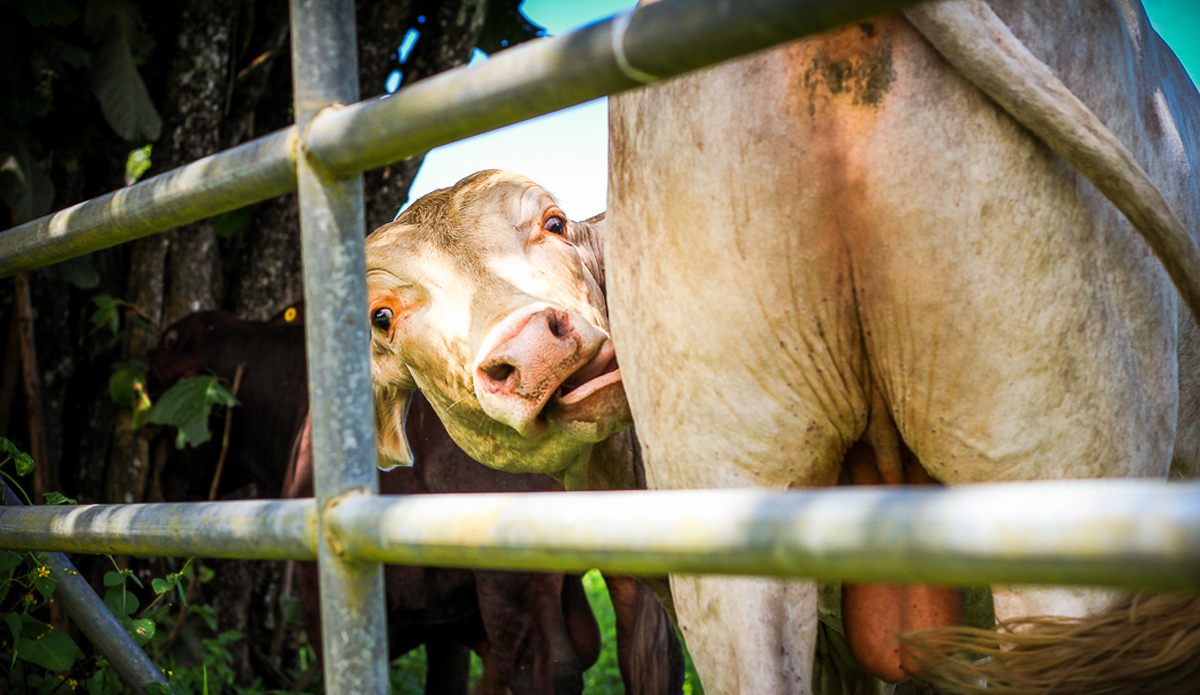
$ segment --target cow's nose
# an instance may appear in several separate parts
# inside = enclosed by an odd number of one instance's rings
[[[547,380],[560,370],[562,361],[575,353],[578,343],[569,312],[551,307],[546,307],[530,315],[515,332],[479,362],[475,378],[486,392],[497,395],[540,400],[548,388]]]
[[[542,412],[558,387],[572,372],[587,362],[607,337],[604,332],[594,327],[584,318],[558,307],[544,306],[515,312],[492,329],[474,369],[475,391],[482,407],[489,416],[514,428],[524,436],[532,436],[544,430],[547,424]]]

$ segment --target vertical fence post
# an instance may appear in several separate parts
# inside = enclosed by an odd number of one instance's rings
[[[386,628],[381,564],[345,562],[327,535],[322,513],[342,495],[378,493],[373,410],[368,360],[369,330],[367,318],[362,177],[334,178],[324,175],[302,148],[297,163],[306,303],[306,335],[312,427],[315,495],[318,507],[318,545],[326,691],[332,695],[347,693],[381,693],[388,692]],[[308,123],[320,110],[332,104],[352,104],[358,99],[354,0],[290,0],[295,116],[303,142]]]

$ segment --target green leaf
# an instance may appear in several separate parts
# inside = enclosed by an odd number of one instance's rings
[[[213,230],[218,237],[225,238],[231,237],[245,230],[248,226],[252,209],[251,205],[216,215],[213,219]]]
[[[64,671],[70,669],[81,653],[77,646],[69,636],[63,633],[52,630],[35,639],[22,638],[17,641],[16,650],[16,656],[50,671]]]
[[[90,318],[95,331],[107,325],[115,335],[119,330],[120,324],[120,317],[119,306],[124,303],[107,294],[99,294],[91,298],[92,303],[96,305],[97,309]]]
[[[0,551],[0,604],[7,597],[12,585],[12,576],[16,568],[20,566],[23,560],[23,556],[19,553],[11,551]]]
[[[135,314],[129,318],[129,323],[131,327],[139,329],[149,334],[157,336],[159,333],[159,328],[154,324]]]
[[[65,0],[8,0],[7,5],[17,11],[32,25],[36,27],[48,25],[67,25],[79,18],[80,14],[79,10]]]
[[[124,584],[125,576],[122,572],[116,571],[109,571],[104,575],[103,582],[105,586],[119,586]]]
[[[206,604],[192,605],[192,613],[201,617],[208,629],[215,632],[218,627],[215,612],[210,605]]]
[[[220,384],[215,376],[206,375],[180,380],[160,397],[150,414],[150,421],[157,424],[173,426],[179,429],[176,441],[177,448],[181,449],[187,444],[197,446],[211,439],[208,423],[212,405],[219,404],[230,408],[239,404],[236,398]]]
[[[7,572],[11,572],[21,564],[23,560],[23,555],[18,552],[4,550],[0,552],[0,573]]]
[[[152,580],[152,588],[157,595],[160,595],[169,591],[175,586],[178,580],[176,579],[160,579],[156,578]]]
[[[85,290],[95,289],[100,284],[100,276],[98,271],[92,263],[90,255],[85,255],[62,262],[51,267],[67,282],[78,289]]]
[[[139,645],[143,646],[154,636],[156,629],[155,623],[149,619],[133,619],[123,615],[117,615],[118,620]]]
[[[21,628],[21,636],[31,639],[37,639],[52,631],[52,627],[28,614],[20,614]]]
[[[148,170],[152,163],[151,159],[152,145],[148,145],[132,150],[127,157],[126,168],[126,173],[130,180],[137,182]]]
[[[90,52],[78,46],[44,34],[38,34],[35,39],[41,46],[48,59],[55,62],[60,62],[75,68],[84,68],[90,63]]]
[[[93,91],[100,103],[102,112],[109,124],[118,135],[129,141],[155,140],[160,136],[162,124],[161,119],[149,97],[146,87],[137,69],[132,48],[140,39],[138,28],[140,17],[138,7],[128,0],[92,0],[88,5],[85,17],[85,32],[101,44],[93,55],[91,77]]]
[[[31,221],[48,213],[53,201],[54,187],[24,143],[31,139],[21,132],[3,129],[0,132],[0,199],[5,202],[20,223]]]
[[[22,452],[14,457],[18,474],[22,476],[32,474],[36,464],[29,454]]]
[[[104,602],[108,607],[112,613],[118,617],[126,616],[134,614],[140,606],[140,602],[136,595],[120,586],[109,587],[104,596]]]
[[[48,599],[52,596],[55,590],[57,582],[52,576],[41,576],[35,575],[33,578],[33,584],[37,591],[41,594],[43,598]]]
[[[0,437],[0,452],[6,457],[0,463],[1,464],[10,460],[14,461],[19,476],[24,476],[32,473],[35,467],[35,462],[29,455],[22,451],[10,440],[5,437]]]
[[[292,596],[281,596],[280,599],[282,612],[285,622],[303,625],[303,606],[299,598]]]
[[[139,361],[125,363],[119,366],[110,378],[109,383],[110,396],[113,402],[123,407],[136,410],[143,408],[149,409],[149,399],[146,393],[146,386],[148,365]]]
[[[23,630],[21,615],[14,613],[8,613],[4,615],[6,623],[14,640],[20,638]]]
[[[218,644],[224,646],[231,642],[242,639],[245,636],[239,631],[235,630],[231,630],[221,633],[218,637]]]
[[[71,505],[76,505],[77,501],[58,492],[47,492],[45,495],[45,500],[47,505],[60,505],[64,504]]]

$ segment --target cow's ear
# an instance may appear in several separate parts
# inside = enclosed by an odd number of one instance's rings
[[[606,290],[604,272],[603,235],[604,230],[605,212],[583,222],[570,221],[568,225],[567,238],[579,249],[581,260],[599,286],[603,294]]]
[[[401,466],[413,466],[413,457],[406,436],[404,424],[412,401],[413,390],[400,392],[393,392],[393,398],[380,398],[378,393],[376,400],[376,421],[377,465],[382,471]]]

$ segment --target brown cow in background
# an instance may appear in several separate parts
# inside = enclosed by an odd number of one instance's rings
[[[447,569],[390,565],[385,568],[391,654],[393,658],[425,643],[428,662],[427,693],[467,693],[470,648],[480,654],[485,668],[477,693],[582,693],[582,673],[597,660],[601,646],[598,630],[578,575]],[[238,364],[246,365],[231,426],[229,459],[220,487],[222,494],[255,489],[262,496],[304,497],[312,494],[311,450],[307,444],[305,371],[302,313],[268,323],[252,323],[218,311],[191,314],[167,330],[159,350],[150,355],[152,373],[163,389],[183,378],[212,373],[231,383]],[[423,397],[415,397],[405,426],[416,465],[379,474],[382,494],[417,494],[463,492],[529,492],[562,490],[551,477],[531,474],[515,475],[495,471],[472,461],[453,443]],[[617,618],[618,660],[627,693],[681,693],[683,680],[683,653],[668,619],[650,590],[629,577],[605,576]],[[164,495],[205,498],[220,444],[216,426],[213,440],[199,449],[181,452],[188,470],[166,470],[162,476]],[[298,581],[310,641],[320,650],[320,611],[315,563],[299,563]],[[295,454],[295,473],[288,472],[289,456]]]

